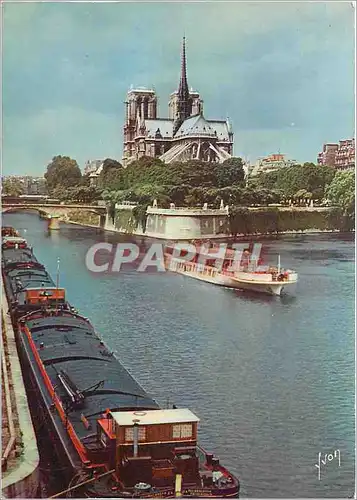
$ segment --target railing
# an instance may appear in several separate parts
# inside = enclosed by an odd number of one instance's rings
[[[189,262],[183,262],[179,260],[172,259],[168,261],[168,266],[170,270],[174,271],[178,271],[196,273],[203,275],[214,277],[220,272],[217,268],[212,267],[197,263]],[[171,262],[173,263],[171,270]]]
[[[59,203],[27,202],[14,202],[4,201],[1,206],[5,208],[8,207],[24,208],[22,207],[32,208],[42,207],[49,208],[53,207],[60,208],[77,208],[82,209],[80,208],[96,210],[98,209],[101,210],[107,210],[105,206],[90,204],[84,204],[79,202],[77,203],[62,203],[64,202]]]
[[[193,211],[198,210],[212,211],[216,211],[220,210],[222,211],[226,211],[226,209],[224,207],[223,209],[219,208],[203,208],[202,206],[192,207],[176,207],[175,205],[175,207],[167,209],[165,210],[189,210]],[[156,207],[149,207],[152,208],[158,208]]]
[[[220,208],[205,208],[201,206],[199,207],[180,207],[162,208],[155,206],[148,206],[147,211],[148,214],[154,214],[158,213],[165,214],[170,214],[178,212],[182,214],[185,212],[189,215],[195,215],[195,213],[201,215],[228,215],[228,207]]]

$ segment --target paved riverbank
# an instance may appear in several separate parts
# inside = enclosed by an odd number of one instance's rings
[[[2,368],[2,497],[12,498],[16,497],[23,498],[32,498],[36,496],[39,483],[39,456],[36,439],[31,418],[15,341],[15,336],[8,310],[8,302],[2,285],[2,319],[2,333],[1,338]]]

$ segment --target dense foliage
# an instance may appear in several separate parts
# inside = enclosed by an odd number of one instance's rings
[[[88,176],[83,176],[76,161],[68,157],[56,156],[47,167],[47,171],[44,176],[46,180],[48,189],[52,196],[66,203],[79,203],[90,204],[102,198],[102,192],[105,187],[115,188],[117,172],[124,169],[119,163],[111,159],[106,159],[103,164],[103,169],[100,175],[98,187],[91,186],[90,181]]]
[[[58,199],[67,203],[75,202],[77,203],[90,204],[97,200],[101,199],[101,190],[95,187],[81,184],[73,187],[65,188],[62,186],[58,186],[54,189],[52,193],[54,197]]]
[[[326,197],[332,204],[337,206],[341,208],[345,214],[350,214],[354,212],[355,202],[355,170],[350,170],[348,171],[341,171],[337,172],[333,180],[326,190]]]
[[[326,188],[332,180],[335,174],[335,170],[329,167],[323,167],[308,163],[282,169],[278,171],[266,173],[249,179],[246,186],[244,175],[243,164],[241,158],[232,158],[221,164],[215,164],[193,160],[183,163],[175,162],[167,166],[157,158],[144,157],[133,162],[125,169],[117,169],[115,182],[106,183],[104,194],[104,198],[118,203],[123,200],[134,201],[140,204],[151,203],[155,198],[162,207],[170,203],[181,206],[201,206],[205,203],[218,207],[222,199],[225,204],[237,206],[266,205],[274,203],[285,203],[289,200],[309,199],[322,200]]]
[[[90,186],[89,176],[82,176],[76,161],[68,157],[56,156],[48,166],[45,176],[50,194],[66,202],[92,203],[100,199],[106,200],[109,215],[114,223],[116,216],[115,204],[125,201],[133,202],[137,204],[132,213],[136,227],[140,222],[145,231],[147,206],[156,200],[160,207],[167,208],[172,203],[178,206],[202,206],[205,202],[209,206],[218,208],[223,201],[224,206],[230,205],[230,230],[233,234],[278,233],[282,231],[299,230],[311,228],[328,229],[352,229],[354,225],[354,186],[355,181],[354,172],[338,172],[333,168],[307,163],[284,168],[246,179],[241,158],[231,158],[220,164],[191,160],[185,163],[175,162],[168,165],[157,158],[143,157],[124,168],[118,161],[108,158],[104,161],[96,187]],[[329,211],[312,215],[310,211],[279,210],[273,207],[251,211],[246,207],[265,207],[276,204],[288,205],[289,203],[304,204],[310,200],[321,202],[328,200],[335,208]],[[11,186],[3,186],[3,190],[11,191]]]
[[[47,170],[44,176],[46,180],[48,192],[52,194],[55,189],[60,187],[65,188],[73,187],[77,185],[81,182],[82,176],[81,171],[76,161],[68,157],[59,156],[55,156],[47,167]]]
[[[6,178],[2,183],[2,195],[11,196],[19,196],[23,194],[24,192],[24,188],[20,180],[19,179],[11,178]]]
[[[333,180],[326,190],[326,197],[330,202],[332,204],[339,208],[340,211],[345,220],[345,228],[349,230],[353,229],[355,222],[355,170],[350,170],[348,171],[341,171],[337,172]]]
[[[109,158],[103,161],[103,168],[99,176],[98,181],[98,186],[101,190],[106,189],[114,190],[123,188],[123,174],[124,170],[121,164],[115,160]]]
[[[323,212],[297,209],[291,209],[279,210],[276,208],[269,208],[254,210],[238,207],[231,207],[229,219],[229,233],[235,236],[245,234],[276,234],[293,231],[318,230],[348,230],[346,223],[346,219],[340,210],[335,208],[331,209],[327,209]]]
[[[255,178],[250,181],[250,185],[255,188],[262,187],[268,189],[274,189],[282,192],[286,198],[302,198],[304,197],[322,200],[323,199],[326,187],[331,183],[335,175],[336,170],[332,167],[316,165],[308,162],[303,165],[297,165],[279,169],[280,170],[260,174]]]
[[[133,162],[125,169],[119,170],[116,185],[105,185],[104,199],[116,202],[125,200],[134,201],[140,204],[151,204],[155,198],[161,206],[166,206],[170,203],[182,206],[201,205],[206,202],[219,204],[222,197],[226,197],[226,204],[230,201],[229,195],[236,199],[238,195],[242,198],[241,191],[244,187],[244,173],[242,160],[238,158],[232,158],[219,165],[193,160],[183,163],[175,162],[168,165],[155,158],[144,157]],[[228,186],[232,191],[227,190]]]

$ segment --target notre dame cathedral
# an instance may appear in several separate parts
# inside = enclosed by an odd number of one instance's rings
[[[181,75],[178,90],[171,94],[168,107],[168,118],[157,118],[157,96],[154,90],[144,88],[130,89],[127,95],[124,131],[123,165],[127,166],[130,162],[143,156],[156,157],[166,163],[196,159],[203,161],[222,162],[231,157],[233,149],[233,133],[229,121],[215,120],[206,120],[203,115],[203,102],[198,93],[188,88],[186,69],[186,50],[184,37],[182,49]]]

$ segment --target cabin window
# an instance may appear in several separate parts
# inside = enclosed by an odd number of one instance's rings
[[[104,431],[102,431],[101,434],[101,443],[102,443],[104,447],[106,447],[108,443],[108,438]]]
[[[192,424],[181,424],[179,425],[174,425],[173,428],[173,438],[191,438],[192,436]]]
[[[133,427],[130,427],[125,429],[125,441],[127,442],[134,441],[134,431]],[[144,427],[139,426],[139,428],[138,437],[139,441],[145,441],[146,439],[146,428]]]

